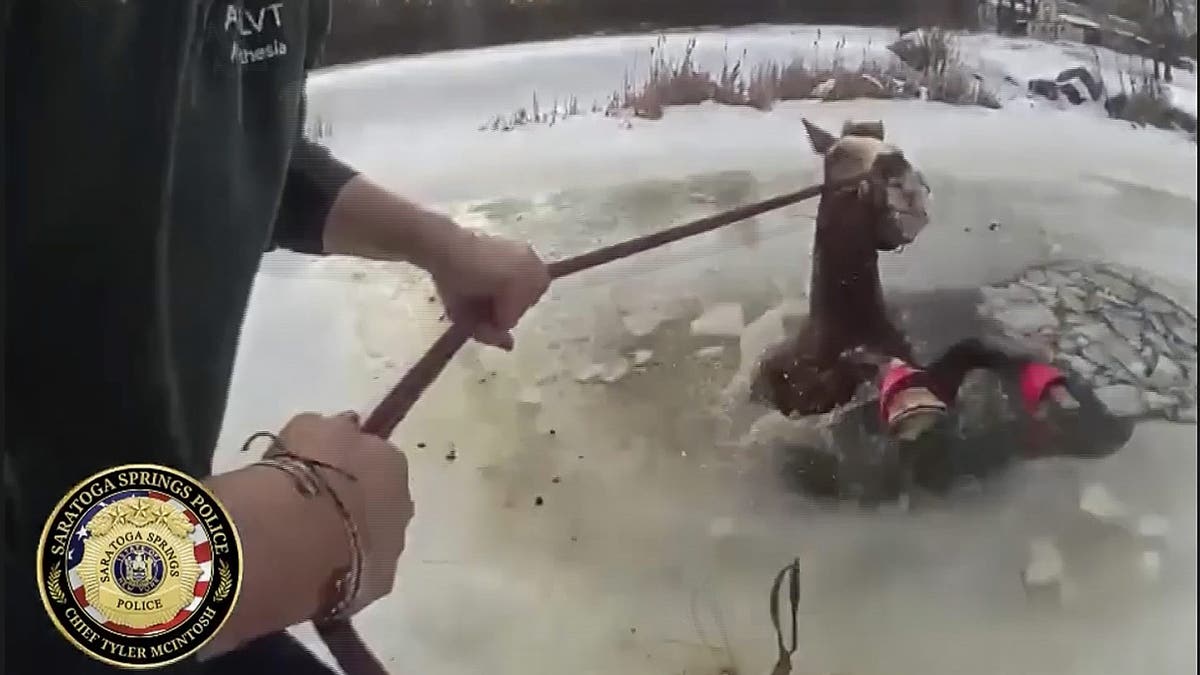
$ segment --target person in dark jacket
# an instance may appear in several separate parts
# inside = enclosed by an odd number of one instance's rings
[[[10,0],[4,7],[5,399],[4,491],[5,525],[5,672],[93,673],[113,670],[89,659],[56,633],[38,598],[33,572],[39,530],[59,498],[86,476],[121,463],[157,463],[204,478],[239,523],[245,552],[245,575],[237,610],[203,654],[163,669],[171,673],[329,673],[283,630],[322,612],[322,585],[350,556],[340,516],[327,503],[301,497],[282,472],[256,467],[209,476],[248,293],[264,250],[280,248],[311,254],[338,253],[412,262],[432,273],[452,320],[475,322],[477,340],[510,350],[510,330],[549,285],[547,268],[529,246],[473,233],[372,183],[303,137],[305,72],[316,65],[330,24],[330,0]],[[390,591],[412,509],[403,455],[388,443],[362,435],[355,416],[303,414],[279,433],[291,452],[338,466],[360,480],[331,480],[363,535],[364,581],[350,614]],[[285,524],[304,522],[304,538]]]

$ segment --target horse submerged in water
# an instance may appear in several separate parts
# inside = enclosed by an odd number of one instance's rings
[[[1071,455],[1096,456],[1116,449],[1128,439],[1133,424],[1110,416],[1087,387],[1016,341],[1004,339],[978,315],[970,295],[944,293],[920,303],[959,317],[952,325],[934,327],[934,332],[953,335],[953,341],[924,365],[885,302],[878,266],[879,252],[895,251],[913,242],[928,222],[929,185],[900,149],[885,142],[882,122],[846,122],[840,139],[804,119],[812,148],[824,158],[824,191],[820,199],[815,229],[808,317],[790,339],[768,351],[755,372],[750,395],[792,418],[823,414],[848,405],[866,384],[878,397],[873,406],[859,406],[851,417],[864,432],[885,440],[894,451],[890,461],[866,463],[893,469],[874,483],[886,494],[899,494],[915,482],[929,489],[945,488],[956,473],[980,473],[970,463],[954,462],[947,444],[949,420],[954,416],[964,379],[975,370],[989,371],[1016,400],[1023,456]],[[809,457],[805,471],[819,482],[824,474],[835,483],[853,472],[841,461],[817,471]],[[987,464],[998,464],[995,447]],[[1012,444],[1012,434],[997,445]]]

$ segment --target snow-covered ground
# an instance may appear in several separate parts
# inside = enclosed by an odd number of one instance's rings
[[[723,303],[740,303],[747,324],[771,306],[804,296],[813,204],[805,204],[558,283],[521,326],[514,355],[467,347],[393,438],[409,454],[417,511],[395,594],[362,614],[356,624],[396,672],[471,673],[715,674],[733,664],[743,673],[766,673],[775,655],[765,595],[772,575],[797,554],[803,563],[800,674],[1191,673],[1196,663],[1196,439],[1193,425],[1144,424],[1124,451],[1099,462],[1044,462],[1017,467],[977,491],[907,513],[819,507],[783,489],[728,443],[721,391],[739,365],[738,338],[691,335],[690,322]],[[600,115],[502,133],[476,131],[482,121],[538,99],[604,99],[636,59],[644,63],[653,36],[621,36],[510,46],[376,62],[317,74],[310,83],[311,110],[335,128],[328,144],[341,156],[395,190],[435,202],[468,223],[531,240],[548,257],[563,256],[813,182],[820,171],[799,121],[804,116],[835,130],[845,118],[880,119],[934,186],[934,221],[916,244],[884,261],[885,284],[902,290],[981,285],[1054,257],[1102,260],[1137,268],[1192,309],[1196,304],[1196,146],[1173,133],[1139,129],[1086,112],[1011,101],[999,111],[907,102],[786,103],[769,113],[707,105],[669,111],[663,120],[623,126]],[[248,432],[280,426],[294,411],[368,409],[443,328],[427,281],[403,267],[273,253],[263,264],[247,321],[216,469],[246,462],[234,452]],[[814,27],[761,27],[697,34],[699,58],[719,67],[722,52],[781,59],[813,47]],[[1072,50],[977,37],[966,42],[986,63],[1016,78],[1054,75],[1074,59]],[[1063,603],[1032,603],[1020,584],[1030,556],[1051,573],[1062,556]],[[822,27],[823,44],[847,36],[847,52],[881,50],[896,34],[860,28]],[[1121,502],[1115,525],[1079,510],[1082,499]],[[1144,516],[1163,516],[1166,536],[1136,534]],[[1017,57],[1045,52],[1045,68]],[[1176,83],[1195,100],[1195,78]]]

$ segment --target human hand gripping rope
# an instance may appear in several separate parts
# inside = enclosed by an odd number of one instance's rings
[[[549,264],[551,278],[556,279],[706,232],[821,195],[824,190],[836,190],[862,180],[862,175],[834,183],[810,186],[801,190],[743,206]],[[361,426],[362,432],[386,439],[390,436],[422,394],[474,332],[472,326],[460,323],[451,326],[426,352],[374,409]],[[343,612],[345,608],[353,605],[362,563],[362,549],[352,552],[355,563],[337,585],[339,599],[328,613],[313,620],[318,633],[346,675],[388,675],[388,671],[372,653]],[[337,496],[320,477],[315,463],[289,454],[281,447],[262,461],[293,476],[305,494],[330,493],[337,501]],[[354,526],[345,507],[340,506],[352,542],[357,542],[357,535],[351,533]],[[790,673],[790,662],[787,670],[776,669],[776,673]],[[793,584],[798,594],[798,581],[794,575]],[[776,601],[772,593],[773,616]],[[259,433],[254,438],[272,434]]]

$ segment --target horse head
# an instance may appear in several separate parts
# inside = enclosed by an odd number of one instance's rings
[[[864,225],[870,227],[876,250],[890,251],[911,243],[928,223],[928,205],[931,192],[923,176],[909,161],[898,147],[885,142],[883,122],[845,122],[841,136],[837,137],[804,118],[804,124],[813,150],[824,157],[824,184],[831,185],[862,176],[856,183],[840,187],[836,194],[849,194],[866,207],[870,217]]]

